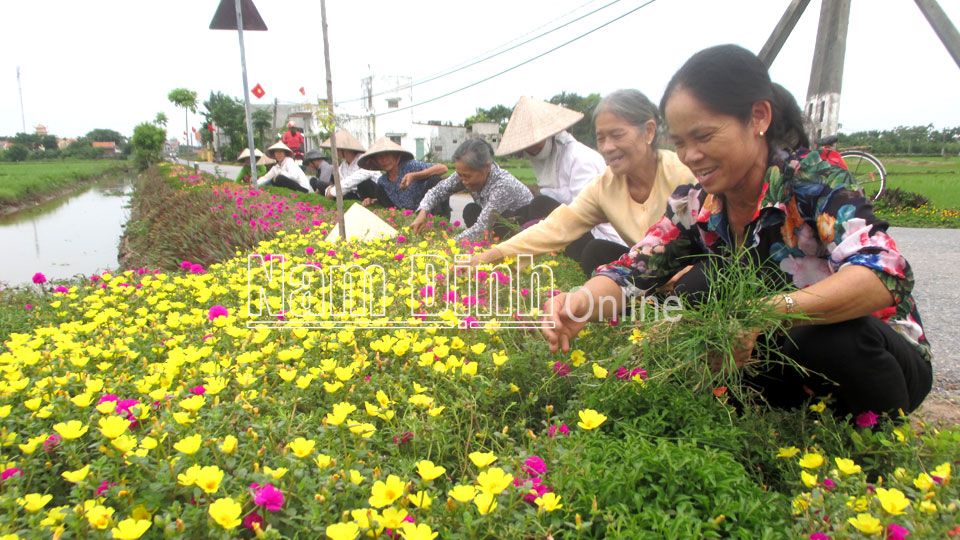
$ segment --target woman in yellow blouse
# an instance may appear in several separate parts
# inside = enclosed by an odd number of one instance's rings
[[[470,265],[495,263],[506,257],[534,256],[562,249],[579,239],[597,225],[609,222],[628,246],[600,239],[591,239],[583,247],[578,258],[581,266],[588,275],[597,267],[616,260],[644,237],[647,229],[663,215],[668,198],[677,186],[696,183],[695,177],[679,160],[674,152],[658,149],[658,128],[660,117],[656,106],[641,92],[631,89],[616,91],[603,98],[594,111],[598,150],[603,156],[608,166],[605,172],[590,182],[569,205],[561,205],[542,221],[484,252],[473,256]]]

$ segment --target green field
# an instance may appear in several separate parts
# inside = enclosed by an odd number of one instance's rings
[[[887,188],[899,188],[904,190],[921,194],[930,199],[935,206],[942,208],[960,208],[960,157],[880,157],[888,173],[887,182]]]
[[[0,163],[0,207],[22,203],[47,193],[58,190],[84,179],[100,175],[110,170],[124,168],[127,162],[111,160],[66,160],[64,161],[37,161],[14,163]]]

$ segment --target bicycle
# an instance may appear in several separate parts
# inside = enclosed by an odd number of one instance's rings
[[[846,164],[849,171],[853,176],[858,187],[870,200],[876,200],[883,194],[887,173],[881,161],[870,153],[856,148],[842,150],[838,151],[834,147],[838,139],[837,135],[823,138],[819,142],[819,146],[822,152],[836,151]]]

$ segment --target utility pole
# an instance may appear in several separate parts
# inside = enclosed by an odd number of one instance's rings
[[[792,0],[778,24],[758,55],[760,59],[769,69],[785,42],[789,36],[808,5],[810,0]]]
[[[16,68],[19,94],[21,109],[21,116],[23,133],[27,133],[25,124],[25,120],[23,102],[22,89],[20,75],[20,70],[18,65]]]
[[[325,5],[325,0],[321,0],[321,15],[326,74],[327,94],[327,103],[329,107],[330,120],[331,124],[330,131],[331,157],[336,195],[338,220],[340,236],[343,241],[347,240],[343,207],[343,199],[337,151],[336,130],[336,122],[334,114],[334,108],[332,77],[330,63],[327,25]]]
[[[960,68],[960,35],[936,0],[914,0],[921,11],[956,63]]]
[[[812,143],[822,137],[836,134],[839,127],[839,110],[846,42],[850,8],[850,0],[823,0],[821,10],[813,62],[804,111],[812,121],[812,131],[809,135]]]

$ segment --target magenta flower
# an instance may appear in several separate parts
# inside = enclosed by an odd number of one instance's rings
[[[215,305],[211,307],[208,313],[208,320],[212,321],[218,317],[230,315],[228,309],[219,305]]]
[[[315,252],[314,248],[310,247],[306,247],[308,248],[305,248],[305,252],[307,255],[311,255]]]
[[[28,311],[33,309],[34,306],[31,304],[26,304],[24,307],[24,309]]]
[[[394,444],[399,445],[409,442],[413,438],[414,434],[411,432],[405,432],[400,435],[394,437]]]
[[[118,396],[114,394],[108,394],[103,396],[99,399],[97,403],[98,405],[105,402],[110,401],[118,401]]]
[[[9,468],[0,473],[0,480],[6,480],[16,475],[21,476],[23,475],[22,470],[14,467],[15,468]]]
[[[201,395],[205,394],[206,390],[204,386],[203,385],[199,385],[194,387],[190,389],[190,393],[194,395]]]
[[[537,477],[525,478],[527,479],[515,478],[514,481],[514,485],[525,491],[524,500],[529,503],[534,503],[537,498],[548,492],[552,491],[550,487],[545,484],[543,484],[541,479]]]
[[[394,260],[403,260],[405,254],[399,253],[394,256]]]
[[[280,510],[284,503],[284,496],[282,492],[268,483],[268,484],[256,488],[254,500],[255,504],[259,506],[264,506],[268,511],[275,512]]]
[[[99,496],[113,486],[116,486],[117,484],[104,480],[97,489],[95,493],[98,497]]]
[[[433,296],[434,294],[434,288],[431,286],[427,285],[427,286],[421,288],[419,292],[420,296],[422,297]]]
[[[448,302],[456,302],[457,300],[457,295],[455,291],[448,291],[445,296],[445,301]]]
[[[204,268],[199,264],[193,264],[190,268],[190,272],[194,274],[199,274],[204,273]]]
[[[47,280],[43,273],[39,272],[37,272],[32,276],[33,283],[38,284],[42,284],[46,282]]]
[[[47,438],[43,443],[44,449],[47,453],[50,453],[58,446],[62,439],[59,434],[54,433]]]
[[[904,540],[909,534],[909,530],[903,527],[892,523],[887,526],[887,531],[886,540]]]
[[[548,431],[548,435],[552,438],[556,436],[557,432],[568,437],[569,433],[569,429],[565,423],[563,423],[558,426],[556,425],[551,425]]]
[[[56,293],[65,293],[70,292],[68,288],[64,286],[59,286],[53,291]]]
[[[856,426],[862,428],[866,428],[874,426],[877,422],[878,416],[871,411],[866,411],[859,414],[856,418],[855,422]]]
[[[521,296],[523,296],[525,297],[530,295],[530,290],[526,288],[522,288],[520,292]]]
[[[566,376],[570,371],[570,366],[562,362],[557,361],[553,367],[555,373],[560,376]]]
[[[183,261],[182,261],[180,265],[181,269],[188,270],[193,264],[192,262],[185,260]]]
[[[539,456],[531,456],[524,461],[523,468],[524,472],[533,476],[541,476],[547,472],[547,468],[545,463]]]
[[[820,532],[815,532],[817,533],[813,533],[809,536],[809,540],[830,540],[830,538],[827,534]]]
[[[401,235],[397,237],[397,242],[400,243],[404,243],[406,240],[407,239],[403,236]]]
[[[252,512],[243,519],[242,526],[248,529],[254,530],[254,524],[258,524],[261,531],[263,528],[264,519],[256,512]]]

